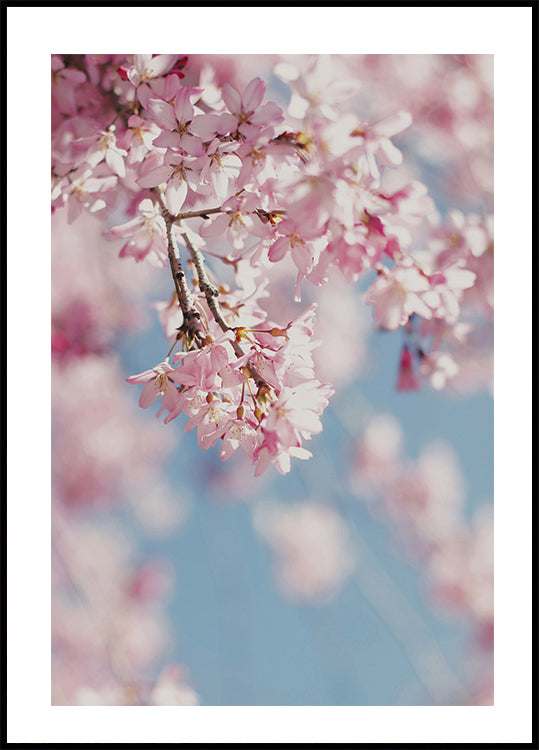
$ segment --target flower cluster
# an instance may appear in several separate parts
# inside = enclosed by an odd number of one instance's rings
[[[319,419],[332,390],[317,379],[310,355],[312,331],[300,336],[303,317],[285,327],[256,306],[256,324],[248,320],[255,299],[263,294],[273,266],[291,264],[295,272],[294,299],[300,302],[306,280],[315,286],[324,286],[336,271],[348,282],[374,274],[365,298],[379,327],[395,331],[417,318],[437,325],[430,345],[414,346],[424,375],[439,389],[459,370],[443,346],[459,326],[462,298],[479,278],[477,236],[470,255],[446,236],[442,248],[431,244],[443,238],[433,200],[418,179],[390,181],[386,175],[399,170],[405,158],[393,141],[413,123],[410,113],[401,107],[369,123],[357,109],[358,77],[350,58],[329,55],[274,59],[273,72],[292,92],[288,107],[266,99],[266,84],[260,77],[219,85],[219,66],[205,67],[196,59],[178,55],[53,56],[53,60],[53,210],[67,206],[69,221],[75,221],[83,210],[129,220],[111,220],[105,237],[123,240],[120,255],[171,269],[175,291],[173,303],[160,311],[167,337],[183,341],[184,351],[169,364],[170,353],[162,363],[128,381],[145,384],[140,406],[147,407],[161,395],[168,422],[182,412],[189,416],[188,429],[197,425],[200,445],[206,449],[222,439],[221,457],[225,460],[241,446],[262,474],[270,462],[287,472],[291,457],[309,457],[301,442],[322,428]],[[204,266],[206,258],[218,259],[234,273],[235,289],[228,288]],[[412,377],[400,380],[401,391],[420,383]],[[189,287],[188,266],[195,271]],[[403,368],[411,368],[406,355]]]
[[[321,604],[331,599],[339,590],[355,568],[357,556],[345,523],[337,511],[328,504],[311,500],[305,502],[288,505],[276,502],[263,503],[255,508],[254,523],[257,531],[274,553],[276,573],[279,587],[288,600],[303,604]]]
[[[171,664],[161,672],[162,660],[170,651],[174,641],[165,609],[171,583],[169,570],[156,559],[140,560],[140,553],[129,540],[126,525],[131,515],[138,521],[139,531],[154,535],[171,532],[185,516],[186,502],[163,478],[164,462],[173,450],[173,437],[135,408],[122,383],[121,369],[112,351],[120,333],[140,324],[139,298],[147,293],[147,278],[140,267],[126,265],[114,255],[100,252],[102,227],[95,215],[81,215],[77,227],[66,225],[67,214],[57,211],[52,218],[54,240],[52,314],[52,541],[52,704],[57,705],[191,705],[199,701],[182,666]],[[122,529],[110,518],[122,512]]]
[[[478,506],[471,524],[464,516],[464,482],[457,457],[449,445],[438,441],[427,445],[416,461],[406,460],[402,454],[402,433],[400,425],[390,415],[379,415],[370,421],[355,445],[354,463],[351,478],[354,491],[369,502],[378,516],[380,511],[390,520],[412,558],[421,559],[425,568],[431,597],[446,608],[465,615],[473,625],[478,643],[487,652],[493,648],[493,521],[490,506]]]
[[[206,472],[224,496],[227,470],[244,497],[270,479],[269,466],[287,474],[294,458],[309,459],[308,440],[318,434],[335,384],[347,383],[371,359],[365,352],[366,326],[402,334],[396,389],[472,389],[491,385],[493,297],[492,134],[492,68],[489,56],[424,56],[302,55],[260,56],[254,72],[247,56],[121,55],[52,55],[52,203],[55,250],[53,257],[53,444],[56,457],[53,474],[53,703],[191,705],[199,700],[179,665],[155,669],[169,644],[164,604],[167,575],[155,564],[135,566],[119,533],[88,513],[123,500],[152,534],[168,529],[185,513],[159,475],[174,433],[147,422],[147,412],[132,418],[130,395],[111,350],[119,330],[138,321],[140,305],[125,305],[128,293],[141,301],[152,267],[169,281],[170,293],[154,304],[167,343],[154,361],[137,365],[126,381],[138,387],[139,405],[195,433],[202,450],[214,449],[223,462]],[[492,520],[479,512],[471,525],[462,517],[463,487],[456,459],[446,446],[429,446],[414,463],[402,458],[399,430],[389,418],[378,418],[355,445],[354,488],[392,520],[413,553],[424,559],[431,597],[469,617],[486,655],[492,647]],[[292,602],[325,603],[358,567],[346,524],[329,504],[312,501],[287,507],[263,501],[255,510],[255,528],[273,551],[279,588]],[[423,183],[426,165],[438,207]],[[122,260],[101,250],[105,237]],[[240,472],[247,461],[254,469],[254,480]],[[448,209],[457,194],[461,211]]]
[[[173,357],[173,366],[167,359],[147,371],[128,378],[128,382],[143,385],[139,403],[145,409],[161,397],[161,410],[167,411],[166,423],[183,413],[189,416],[185,431],[196,427],[199,445],[204,449],[212,447],[221,439],[221,460],[228,460],[240,447],[256,465],[256,476],[263,474],[272,462],[282,474],[290,470],[290,457],[307,458],[311,455],[302,445],[303,441],[322,430],[319,417],[325,407],[332,392],[330,387],[319,382],[314,376],[311,352],[316,343],[312,341],[314,310],[313,306],[283,329],[275,327],[270,329],[237,327],[221,332],[214,323],[202,328],[205,335],[202,347],[179,352]]]

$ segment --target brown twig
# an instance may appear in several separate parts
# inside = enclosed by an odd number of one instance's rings
[[[184,322],[182,328],[187,335],[192,339],[200,343],[205,339],[200,332],[200,315],[193,306],[179,254],[176,253],[172,233],[173,218],[166,208],[161,196],[157,190],[153,190],[156,196],[160,205],[166,228],[168,258],[177,296],[184,318]]]
[[[186,232],[181,234],[188,249],[197,272],[198,276],[199,287],[204,294],[209,308],[214,319],[224,333],[234,329],[226,323],[223,317],[218,300],[219,291],[210,281],[207,275],[204,257],[198,248],[195,248]],[[258,388],[270,389],[275,390],[263,377],[255,366],[249,360],[246,364],[248,371],[255,381]],[[231,344],[238,359],[246,354],[245,353],[237,340],[233,339]]]

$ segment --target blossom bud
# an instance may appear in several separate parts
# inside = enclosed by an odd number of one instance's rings
[[[243,419],[244,413],[244,409],[243,405],[241,405],[237,407],[236,414],[238,419]]]
[[[420,387],[420,381],[416,376],[413,370],[413,362],[411,353],[407,345],[405,345],[402,351],[399,366],[399,373],[397,383],[397,391],[401,392],[418,390]]]

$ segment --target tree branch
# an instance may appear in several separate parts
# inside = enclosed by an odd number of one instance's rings
[[[210,281],[207,275],[204,257],[200,250],[194,247],[189,237],[186,233],[182,233],[182,237],[188,249],[198,274],[199,287],[204,294],[209,308],[216,322],[224,333],[230,330],[235,330],[227,324],[223,317],[218,300],[219,291]],[[271,389],[275,390],[263,377],[255,366],[249,360],[246,365],[258,388]],[[238,359],[246,354],[245,353],[237,340],[233,339],[231,344]]]
[[[200,315],[193,306],[179,254],[176,254],[172,232],[173,217],[168,211],[158,191],[154,190],[156,196],[160,206],[166,228],[168,258],[178,300],[183,314],[184,320],[182,328],[190,337],[200,343],[205,339],[200,332]]]

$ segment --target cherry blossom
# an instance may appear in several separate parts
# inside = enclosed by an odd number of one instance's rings
[[[222,97],[231,115],[224,115],[220,118],[219,129],[220,134],[237,132],[247,138],[256,135],[262,127],[267,128],[270,124],[280,122],[283,118],[280,106],[270,101],[260,107],[265,93],[266,86],[263,80],[255,77],[247,86],[241,95],[229,84],[223,85]]]
[[[412,314],[416,314],[428,319],[432,317],[432,311],[426,303],[423,294],[431,289],[428,278],[412,263],[406,265],[396,266],[392,270],[382,269],[380,275],[369,288],[365,301],[374,306],[374,319],[377,324],[389,330],[395,330],[406,323]]]
[[[366,337],[375,328],[395,332],[395,387],[402,399],[424,387],[456,393],[490,386],[492,378],[493,265],[492,166],[492,66],[486,56],[264,55],[265,71],[253,70],[251,57],[119,54],[52,56],[52,194],[55,284],[52,331],[54,435],[53,703],[64,705],[195,705],[200,701],[183,666],[159,662],[170,642],[164,605],[167,571],[134,564],[120,534],[97,522],[85,524],[73,513],[122,503],[152,533],[165,533],[186,514],[158,473],[175,436],[216,456],[218,469],[208,460],[208,475],[221,496],[235,483],[254,497],[299,463],[317,457],[306,442],[322,432],[334,390],[352,382],[372,360]],[[406,551],[423,562],[430,597],[471,621],[480,649],[492,649],[492,525],[486,513],[468,523],[463,514],[464,485],[455,455],[446,445],[428,445],[414,461],[404,456],[404,436],[394,418],[375,419],[359,440],[350,428],[346,444],[354,453],[350,486],[380,517],[387,516]],[[256,529],[273,550],[279,590],[294,603],[322,603],[337,595],[357,563],[342,515],[327,502],[313,500],[292,507],[255,508]],[[157,310],[163,351],[126,378],[113,354],[121,330],[142,323],[144,308]],[[161,284],[157,303],[146,298],[144,281],[153,277]],[[159,421],[145,410],[132,417],[129,399],[133,396],[144,410],[155,408]],[[78,255],[77,232],[84,238],[85,257]],[[139,303],[123,305],[128,289]],[[142,387],[131,394],[124,381]]]
[[[132,65],[122,67],[121,78],[125,75],[134,86],[138,86],[142,83],[151,79],[158,78],[169,71],[178,59],[178,55],[155,55],[139,54],[133,56],[133,61]]]
[[[310,604],[320,604],[335,595],[353,571],[356,563],[356,554],[344,522],[335,509],[318,501],[313,500],[303,503],[294,503],[288,506],[277,502],[263,503],[256,507],[254,514],[255,528],[270,547],[273,553],[279,587],[287,598],[293,601]]]
[[[172,368],[166,360],[151,369],[127,378],[128,382],[136,384],[145,384],[139,400],[139,405],[143,408],[149,408],[161,395],[163,403],[163,406],[170,411],[173,411],[176,406],[178,399],[178,393],[175,383],[179,382],[176,371]]]
[[[293,92],[288,109],[266,100],[266,82],[259,76],[221,82],[210,69],[181,55],[115,55],[86,57],[71,70],[72,58],[53,57],[55,86],[60,86],[54,156],[53,206],[68,205],[70,222],[84,210],[116,213],[119,205],[127,206],[127,221],[114,223],[104,235],[125,240],[119,254],[171,269],[174,295],[159,311],[169,344],[179,348],[172,366],[162,364],[128,379],[145,385],[140,404],[148,408],[161,394],[168,424],[184,413],[206,448],[226,440],[226,458],[241,444],[251,457],[258,475],[269,462],[286,471],[291,454],[306,457],[303,441],[321,430],[320,417],[333,390],[316,376],[313,340],[300,336],[300,315],[293,324],[270,318],[259,302],[267,293],[266,273],[291,261],[296,274],[292,297],[298,303],[309,285],[323,288],[335,269],[349,282],[377,272],[364,297],[378,327],[393,331],[403,327],[406,336],[396,389],[416,390],[425,378],[438,390],[462,371],[455,345],[465,346],[461,318],[475,301],[475,286],[490,284],[491,230],[476,216],[449,211],[446,225],[438,223],[434,202],[418,179],[390,179],[403,163],[403,154],[391,140],[412,130],[415,107],[404,103],[369,120],[358,110],[356,98],[361,88],[353,56],[287,56],[272,59],[275,73]],[[218,268],[204,264],[214,258],[229,266],[235,280],[223,282]],[[468,93],[472,110],[476,88],[464,74],[454,85]],[[84,94],[92,100],[92,119],[88,120]],[[429,330],[415,321],[433,324]],[[57,335],[57,352],[64,345]]]
[[[156,204],[149,199],[143,199],[138,206],[139,215],[124,224],[111,227],[109,231],[110,237],[127,239],[120,252],[120,257],[131,256],[139,262],[148,257],[161,266],[166,263],[166,233],[164,220]]]

